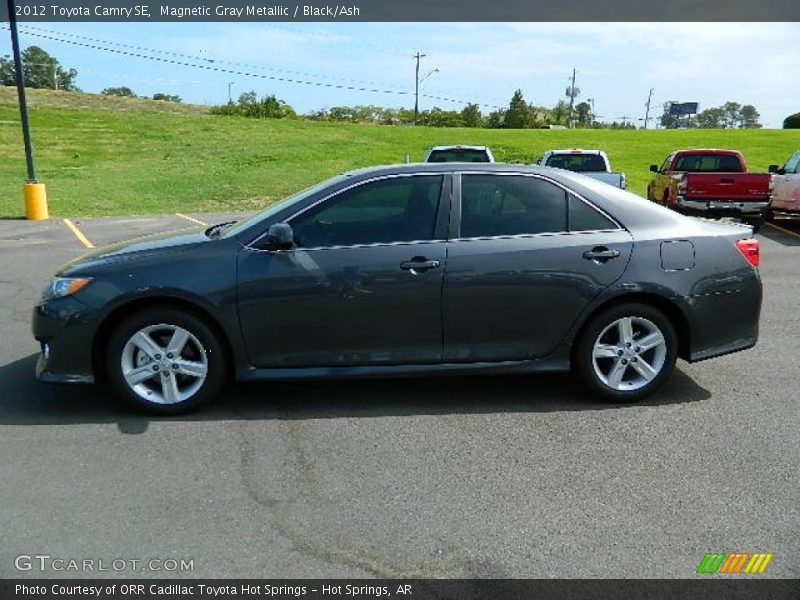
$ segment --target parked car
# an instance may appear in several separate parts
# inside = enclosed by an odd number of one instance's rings
[[[453,145],[451,146],[435,146],[429,149],[426,154],[423,162],[441,163],[444,162],[466,162],[493,163],[495,160],[489,148],[485,146],[473,146]]]
[[[120,396],[152,412],[167,414],[188,411],[218,395],[229,376],[239,381],[460,373],[529,373],[573,369],[596,399],[635,402],[658,388],[671,372],[677,357],[697,361],[749,348],[757,342],[761,294],[758,243],[742,225],[693,220],[625,192],[567,171],[530,166],[446,163],[369,168],[335,177],[285,200],[242,222],[143,238],[97,250],[64,266],[46,288],[33,313],[33,335],[42,344],[36,374],[44,382],[109,382]]]
[[[605,152],[598,150],[570,149],[549,150],[540,157],[538,165],[564,169],[582,174],[622,189],[626,189],[626,178],[624,173],[612,171],[609,160]]]
[[[777,217],[800,218],[800,150],[797,150],[780,168],[776,165],[771,165],[769,169],[773,176],[773,198],[771,208],[772,215]]]
[[[748,173],[744,158],[739,151],[712,149],[677,150],[669,155],[660,166],[651,165],[650,169],[654,174],[647,188],[648,199],[685,214],[713,217],[735,217],[757,227],[766,216],[772,191],[770,173]]]

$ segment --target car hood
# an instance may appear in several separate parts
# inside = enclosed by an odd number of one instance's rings
[[[149,257],[158,254],[181,252],[212,241],[205,234],[203,228],[193,231],[169,232],[141,237],[107,246],[98,249],[81,256],[62,267],[56,275],[67,275],[111,262]]]

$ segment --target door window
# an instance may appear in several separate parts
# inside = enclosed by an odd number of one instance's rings
[[[414,176],[390,178],[369,182],[341,193],[291,220],[297,246],[305,248],[345,246],[429,240],[433,239],[443,179],[442,175],[418,175]]]
[[[567,231],[567,198],[564,190],[546,181],[532,177],[512,175],[463,175],[461,187],[461,237],[492,237]]]

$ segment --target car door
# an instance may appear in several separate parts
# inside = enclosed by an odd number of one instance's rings
[[[514,174],[465,174],[455,179],[455,201],[443,294],[445,361],[491,361],[529,359],[544,356],[552,352],[592,299],[624,273],[632,250],[632,236],[609,217],[554,182],[537,176]]]
[[[446,256],[445,236],[449,211],[450,178],[440,175],[423,174],[386,177],[359,183],[316,204],[287,220],[294,233],[295,247],[281,252],[258,246],[243,248],[238,259],[238,304],[242,334],[251,363],[257,367],[311,367],[356,366],[438,362],[442,359],[441,294]]]
[[[782,173],[773,175],[774,182],[773,199],[772,208],[775,210],[800,210],[800,150],[788,159],[782,169]]]
[[[651,187],[651,200],[661,203],[668,188],[671,179],[668,173],[669,172],[669,168],[675,155],[671,153],[664,161],[657,172],[653,176]]]

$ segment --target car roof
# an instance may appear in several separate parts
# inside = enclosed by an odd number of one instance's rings
[[[550,150],[545,153],[558,154],[581,154],[598,155],[602,155],[605,153],[603,151],[595,149],[590,149],[573,148],[569,149],[562,149]]]
[[[406,163],[363,168],[343,173],[344,177],[360,178],[367,178],[395,174],[420,173],[446,173],[471,171],[503,173],[512,172],[542,174],[550,174],[552,169],[536,166],[511,163],[473,163],[455,162],[433,163],[420,162],[418,163]]]
[[[434,146],[429,149],[429,152],[436,151],[443,151],[459,149],[460,150],[466,150],[485,151],[489,148],[487,146],[469,145],[437,145],[439,146]]]

